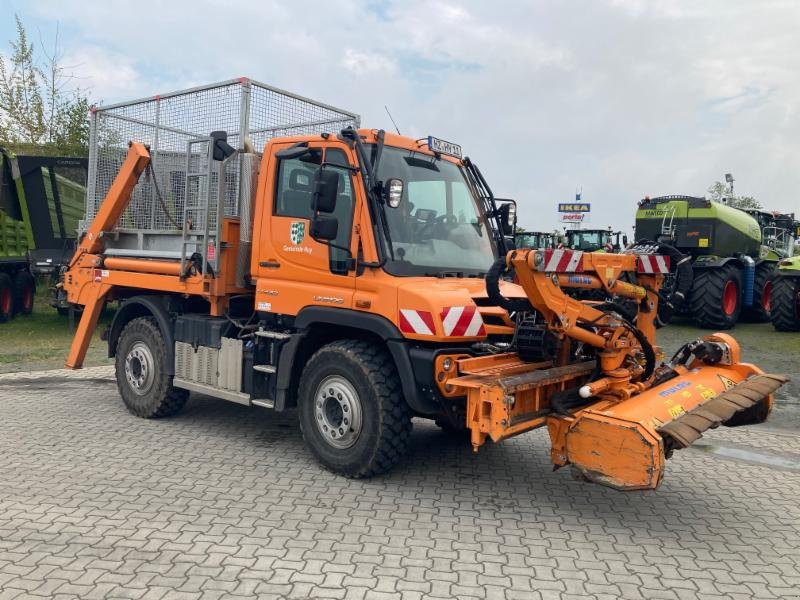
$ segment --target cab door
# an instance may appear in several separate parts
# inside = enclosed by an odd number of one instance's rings
[[[277,158],[276,153],[283,149],[291,147],[290,143],[273,146],[273,153],[268,162],[265,200],[259,229],[256,298],[256,308],[260,311],[294,315],[303,308],[311,305],[347,308],[352,306],[355,284],[355,272],[349,259],[356,254],[357,242],[354,235],[354,215],[358,213],[353,171],[354,157],[346,145],[336,142],[309,143],[309,152],[296,158]],[[315,172],[321,168],[333,170],[340,174],[336,205],[332,214],[338,221],[337,237],[329,243],[317,241],[311,237],[312,197]]]

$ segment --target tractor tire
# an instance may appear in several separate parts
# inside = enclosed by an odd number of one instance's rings
[[[339,340],[323,346],[309,360],[303,370],[298,395],[300,425],[304,441],[317,460],[330,471],[352,478],[367,478],[386,472],[396,465],[406,454],[412,426],[410,409],[403,397],[400,378],[392,359],[385,349],[369,342],[354,340]]]
[[[777,331],[790,332],[800,332],[800,275],[797,276],[780,276],[773,279],[773,283],[770,315],[773,326]]]
[[[115,361],[116,379],[119,391],[126,408],[134,415],[144,418],[157,418],[171,416],[179,412],[187,401],[190,392],[172,386],[172,377],[165,368],[166,360],[166,347],[164,338],[154,317],[138,317],[128,322],[121,333],[118,341]]]
[[[756,269],[755,273],[753,295],[753,302],[752,306],[743,308],[744,315],[750,322],[766,322],[770,321],[770,314],[773,284],[772,277],[774,273],[776,264],[773,262],[762,262]]]
[[[16,275],[14,282],[14,296],[15,312],[24,315],[30,315],[33,311],[35,291],[35,283],[33,278],[28,272],[22,271]]]
[[[11,279],[6,273],[0,273],[0,323],[8,321],[13,317],[14,311],[14,290]]]
[[[699,327],[718,330],[725,330],[734,327],[739,317],[742,307],[742,274],[740,269],[734,264],[729,263],[721,267],[701,269],[696,270],[689,298],[689,304],[692,318]]]

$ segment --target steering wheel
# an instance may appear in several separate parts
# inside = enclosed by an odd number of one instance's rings
[[[448,236],[449,231],[458,226],[458,219],[453,215],[449,215],[445,213],[425,221],[418,232],[420,240],[428,240],[434,238],[444,238]]]

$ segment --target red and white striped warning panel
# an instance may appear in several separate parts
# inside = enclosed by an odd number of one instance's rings
[[[669,273],[670,265],[670,260],[668,256],[660,255],[638,255],[637,270],[640,273],[654,274],[652,273]]]
[[[434,335],[435,329],[432,314],[427,311],[423,311],[408,309],[400,309],[399,322],[401,332],[425,335]]]
[[[482,318],[475,305],[463,306],[447,307],[442,310],[441,315],[444,333],[445,336],[464,337],[482,336],[486,333]]]
[[[547,272],[583,272],[583,252],[566,249],[548,249],[544,251],[543,270]]]

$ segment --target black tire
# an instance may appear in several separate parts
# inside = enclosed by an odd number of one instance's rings
[[[796,276],[778,276],[773,279],[771,306],[771,320],[774,327],[777,331],[792,332],[800,331],[800,273]]]
[[[412,427],[410,410],[403,396],[400,379],[392,358],[385,349],[373,343],[355,340],[340,340],[322,347],[309,360],[303,370],[298,396],[300,426],[305,443],[318,461],[326,468],[336,473],[353,478],[371,477],[389,470],[397,464],[406,453]]]
[[[20,271],[16,276],[14,280],[14,298],[15,312],[24,315],[29,315],[33,312],[35,289],[35,283],[31,274],[25,271]]]
[[[772,262],[763,262],[756,267],[754,280],[753,301],[752,306],[743,308],[744,315],[749,321],[756,322],[766,322],[770,321],[770,317],[772,282],[772,276],[775,271],[776,263]]]
[[[720,330],[730,329],[735,326],[742,308],[742,271],[734,264],[728,263],[721,267],[705,268],[696,270],[689,298],[689,304],[692,318],[699,327]],[[730,296],[730,289],[734,289],[733,296],[733,303],[729,302]]]
[[[8,321],[13,317],[14,311],[14,292],[11,278],[6,273],[0,273],[0,323]]]
[[[186,403],[189,392],[172,386],[172,378],[164,367],[166,360],[166,348],[164,338],[154,317],[139,317],[128,322],[121,333],[117,345],[115,363],[117,385],[125,406],[132,414],[144,418],[157,418],[170,416],[179,412]]]

